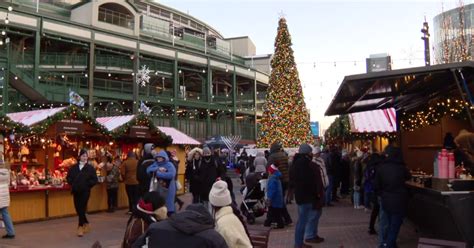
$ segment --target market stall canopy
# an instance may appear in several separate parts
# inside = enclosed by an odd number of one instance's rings
[[[397,131],[396,120],[396,116],[395,109],[391,108],[387,109],[368,111],[356,113],[349,114],[349,120],[352,133],[389,133]]]
[[[471,92],[473,91],[474,67],[474,62],[462,62],[395,70],[346,76],[331,103],[326,111],[325,115],[329,116],[333,115],[346,114],[371,110],[393,108],[397,111],[408,111],[419,107],[434,99],[441,97],[449,97],[455,95],[459,95],[457,80],[464,91],[469,87]]]
[[[171,136],[173,140],[172,144],[179,145],[201,145],[201,143],[200,142],[176,129],[171,127],[160,127],[159,125],[158,129],[167,135]]]
[[[162,146],[167,146],[173,143],[173,138],[169,135],[163,132],[154,125],[152,121],[146,115],[141,114],[137,115],[126,115],[122,116],[100,117],[95,120],[106,128],[110,132],[115,139],[128,138],[147,140],[151,141]]]
[[[61,134],[89,136],[108,136],[109,134],[107,130],[103,126],[96,122],[93,118],[89,116],[88,112],[74,105],[69,105],[71,106],[46,109],[42,109],[22,112],[12,113],[6,115],[14,121],[28,126],[31,130],[30,132],[35,135],[47,133],[51,135]],[[50,127],[54,125],[54,129]]]
[[[29,128],[23,124],[12,120],[11,118],[5,115],[0,113],[0,132],[4,132],[21,133],[25,133],[29,132]]]
[[[43,121],[49,117],[54,115],[59,112],[63,111],[67,107],[57,107],[59,108],[42,109],[29,111],[12,113],[7,114],[7,118],[8,117],[14,121],[22,124],[27,126],[31,126],[42,121]]]

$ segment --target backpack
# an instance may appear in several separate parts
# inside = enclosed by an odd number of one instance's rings
[[[137,239],[140,236],[145,233],[148,228],[148,225],[143,219],[135,217],[132,216],[127,224],[127,225],[122,245],[123,248],[130,248]]]

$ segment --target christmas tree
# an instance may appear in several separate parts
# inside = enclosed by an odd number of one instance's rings
[[[311,144],[313,140],[310,127],[309,114],[306,108],[296,65],[293,54],[291,39],[285,18],[279,19],[279,25],[275,42],[275,52],[271,62],[272,70],[270,78],[268,91],[266,97],[263,116],[260,122],[260,129],[257,143],[258,147],[269,147],[273,142],[278,141],[285,147],[297,147],[303,143],[307,143]]]

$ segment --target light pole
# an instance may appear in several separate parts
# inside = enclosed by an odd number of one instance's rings
[[[14,9],[9,5],[5,19],[0,22],[0,24],[5,24],[4,28],[0,32],[0,49],[3,49],[2,46],[5,46],[6,54],[5,60],[1,64],[1,70],[0,74],[1,88],[0,90],[1,94],[1,103],[2,108],[1,109],[3,113],[8,113],[8,86],[9,82],[10,64],[9,57],[10,59],[10,39],[7,34],[7,26],[10,22],[9,17],[9,13]]]
[[[429,38],[430,38],[428,22],[427,23],[426,18],[425,16],[425,20],[423,23],[423,27],[421,30],[421,31],[423,34],[424,35],[420,38],[423,40],[424,40],[424,48],[425,62],[425,66],[429,66],[430,64],[430,57],[429,42]]]

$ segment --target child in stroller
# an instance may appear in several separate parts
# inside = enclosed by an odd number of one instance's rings
[[[266,204],[265,203],[267,178],[268,178],[268,174],[264,172],[251,172],[246,178],[246,186],[243,190],[242,193],[244,197],[242,203],[240,207],[242,212],[246,217],[247,223],[251,224],[255,224],[255,218],[262,216],[267,212]]]

